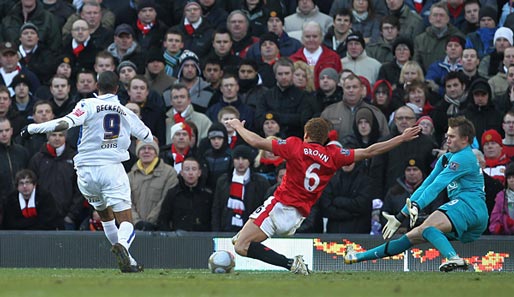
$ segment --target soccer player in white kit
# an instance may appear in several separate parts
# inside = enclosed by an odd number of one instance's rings
[[[83,99],[77,103],[73,111],[64,117],[40,124],[31,124],[22,130],[21,134],[23,138],[29,134],[62,131],[77,126],[82,126],[82,135],[78,143],[78,153],[74,158],[78,179],[78,185],[82,194],[95,209],[100,216],[105,234],[112,245],[112,251],[116,256],[120,270],[124,272],[142,272],[142,266],[137,264],[128,251],[135,237],[131,211],[131,192],[128,177],[121,162],[129,159],[128,150],[131,134],[142,141],[149,143],[153,141],[152,133],[134,113],[120,103],[116,94],[118,90],[118,77],[114,72],[108,71],[99,75],[97,86],[100,94],[94,98]],[[115,225],[117,220],[119,228]]]

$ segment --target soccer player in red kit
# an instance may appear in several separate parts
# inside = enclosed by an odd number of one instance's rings
[[[266,139],[244,128],[244,122],[234,119],[227,121],[247,143],[256,148],[270,151],[286,160],[286,173],[280,185],[272,196],[267,199],[264,204],[255,210],[241,230],[233,239],[235,250],[239,255],[260,260],[270,264],[283,267],[297,274],[309,275],[309,272],[301,256],[290,259],[261,244],[261,242],[274,235],[285,236],[293,235],[304,219],[309,215],[311,208],[319,198],[322,192],[336,171],[343,166],[389,151],[403,142],[415,139],[421,131],[419,127],[408,128],[401,134],[387,141],[377,143],[362,149],[345,149],[335,145],[323,145],[328,140],[329,124],[323,118],[314,118],[305,123],[303,141],[296,137],[290,137],[285,140],[272,140]]]

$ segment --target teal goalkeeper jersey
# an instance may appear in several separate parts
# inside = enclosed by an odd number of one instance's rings
[[[485,203],[484,180],[478,161],[469,145],[463,149],[455,153],[448,152],[438,159],[435,167],[431,173],[422,184],[411,196],[411,200],[416,202],[419,206],[422,209],[432,202],[446,186],[450,201],[456,199],[461,200],[472,207],[476,205],[481,206]],[[401,212],[408,214],[407,208],[405,205]]]

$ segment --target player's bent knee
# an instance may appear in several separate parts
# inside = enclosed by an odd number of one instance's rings
[[[249,246],[249,242],[243,242],[239,240],[235,243],[234,248],[234,249],[237,254],[241,256],[247,256]]]

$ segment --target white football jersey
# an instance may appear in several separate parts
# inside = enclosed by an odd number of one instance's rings
[[[119,102],[117,95],[107,94],[92,98],[83,99],[77,103],[73,111],[63,118],[40,124],[33,124],[29,125],[29,131],[37,133],[43,133],[53,131],[55,124],[51,124],[51,122],[67,121],[71,127],[82,126],[78,144],[78,153],[74,158],[75,166],[101,165],[119,163],[129,159],[128,149],[130,145],[132,135],[145,142],[153,142],[153,137],[151,131],[135,114]]]

